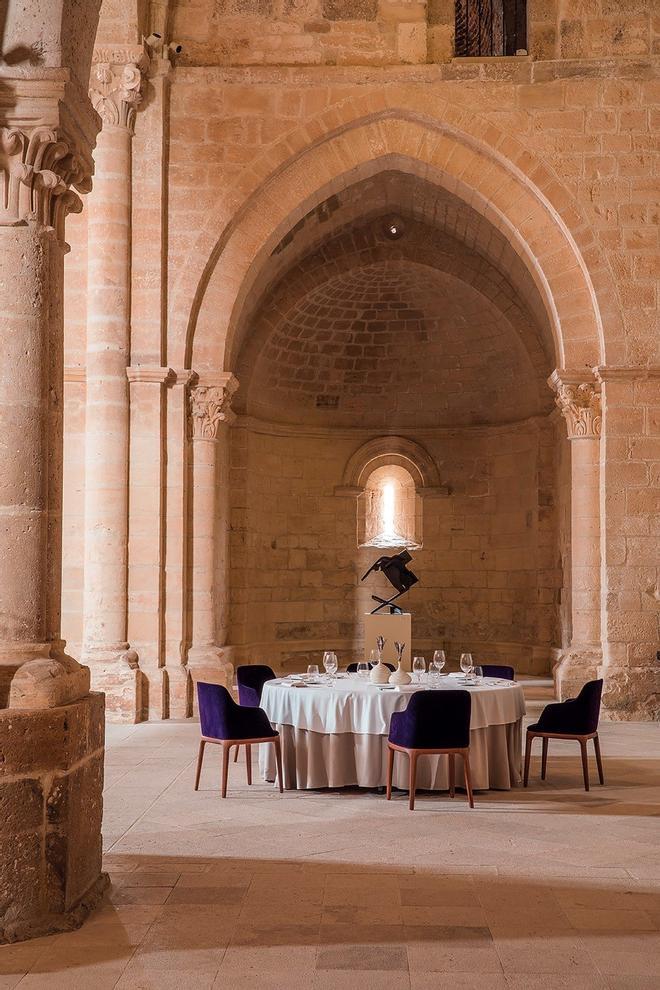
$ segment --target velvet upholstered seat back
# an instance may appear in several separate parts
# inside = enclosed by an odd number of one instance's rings
[[[394,713],[391,718],[389,740],[396,745],[412,749],[456,749],[469,747],[471,707],[471,697],[467,690],[439,690],[437,691],[420,691],[411,696],[407,707],[404,711]]]
[[[513,667],[505,665],[483,664],[481,666],[484,677],[491,677],[515,681],[515,672]]]
[[[261,697],[264,684],[269,680],[275,679],[275,673],[269,665],[251,664],[237,667],[236,672],[236,678],[240,705],[248,707],[259,707],[261,703]]]
[[[202,736],[210,739],[229,740],[237,740],[255,738],[264,738],[276,735],[263,709],[250,707],[244,708],[236,703],[224,686],[212,683],[198,682],[197,689],[201,729]]]
[[[577,698],[546,706],[534,728],[542,732],[550,732],[571,735],[589,735],[597,732],[603,683],[602,678],[585,683]]]

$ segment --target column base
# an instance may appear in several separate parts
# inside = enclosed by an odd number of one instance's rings
[[[567,651],[560,654],[553,667],[552,671],[557,697],[561,701],[576,697],[586,682],[599,677],[599,667],[602,663],[602,652],[599,648],[591,646],[572,647]]]
[[[107,721],[115,723],[135,723],[143,720],[143,675],[139,667],[137,652],[127,647],[109,648],[87,648],[83,656],[90,668],[92,689],[104,693],[106,697],[105,709]]]
[[[188,718],[192,715],[193,705],[193,682],[187,666],[181,662],[172,667],[166,666],[164,670],[167,681],[167,695],[168,699],[167,718]]]
[[[0,737],[3,741],[3,776],[0,782],[0,806],[3,810],[0,835],[0,943],[14,942],[78,928],[100,901],[109,881],[101,870],[102,854],[101,831],[104,743],[103,695],[91,694],[70,705],[28,711],[0,709]]]
[[[90,670],[65,653],[63,641],[52,644],[18,644],[0,651],[0,708],[25,709],[37,709],[57,707],[74,701],[87,695],[90,689]]]
[[[660,664],[655,666],[635,667],[604,665],[599,673],[604,679],[603,704],[610,719],[617,721],[660,721]]]

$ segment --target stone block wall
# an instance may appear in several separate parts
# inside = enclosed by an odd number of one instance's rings
[[[225,370],[246,381],[237,363],[243,339],[258,329],[254,307],[285,269],[280,243],[293,236],[310,212],[347,189],[357,174],[372,179],[385,158],[414,184],[421,177],[473,205],[489,202],[473,253],[484,255],[495,216],[505,217],[496,234],[509,245],[498,257],[510,276],[517,262],[538,286],[550,272],[547,326],[530,311],[551,347],[535,369],[539,380],[571,350],[565,367],[591,381],[593,366],[629,370],[632,391],[638,378],[649,396],[644,419],[624,405],[605,409],[601,456],[602,598],[603,646],[617,662],[629,665],[629,682],[644,683],[657,647],[657,571],[652,563],[633,564],[655,525],[642,511],[658,481],[652,441],[658,379],[645,371],[660,364],[657,184],[660,93],[655,4],[530,0],[530,58],[451,60],[452,5],[439,0],[422,4],[366,5],[360,20],[344,20],[317,2],[228,3],[177,6],[171,35],[185,48],[171,71],[160,63],[146,83],[146,98],[138,111],[133,149],[133,203],[131,365],[153,365],[173,378],[147,407],[141,396],[152,384],[135,386],[133,459],[149,461],[159,497],[131,494],[133,575],[129,627],[159,688],[150,692],[149,715],[167,712],[176,676],[180,699],[185,699],[185,662],[190,641],[191,486],[186,433],[186,389],[194,372],[208,377]],[[545,505],[554,519],[552,569],[564,569],[552,636],[538,600],[536,618],[517,610],[517,628],[538,629],[548,647],[560,649],[570,642],[570,454],[559,423],[556,448],[558,479],[556,507]],[[74,495],[80,481],[74,430],[81,424],[82,382],[67,384],[72,432],[66,447],[65,635],[77,643],[76,611],[83,580],[75,527],[84,525]],[[256,568],[253,562],[232,569],[230,643],[261,642],[268,631],[259,615],[248,617],[244,571]],[[426,24],[427,55],[404,65],[396,48],[402,23]],[[250,539],[248,486],[231,488],[237,521],[232,540]],[[351,446],[337,437],[339,455],[324,480],[323,498],[330,500]],[[286,622],[312,621],[312,592]],[[517,391],[504,388],[507,420],[522,411]],[[625,715],[654,709],[646,685]],[[145,540],[149,549],[147,595],[138,576]],[[517,549],[529,550],[529,529],[519,520]],[[470,628],[492,619],[478,608]],[[466,552],[468,548],[439,545],[435,553]],[[262,38],[279,38],[265,57]],[[352,559],[353,593],[359,563]],[[287,521],[275,533],[290,537]],[[441,506],[426,507],[427,522]],[[525,334],[522,308],[516,330]],[[81,335],[86,323],[73,314]],[[632,30],[619,33],[623,17]],[[621,533],[632,542],[621,550]],[[300,24],[325,27],[298,31]],[[76,246],[65,264],[75,264]]]
[[[415,64],[447,61],[454,56],[454,0],[220,0],[213,4],[197,1],[175,6],[172,36],[182,43],[181,64],[362,65]],[[602,58],[614,55],[629,56],[657,54],[660,48],[660,20],[653,0],[528,0],[528,49],[535,58],[550,59]]]
[[[552,427],[541,418],[511,427],[442,432],[418,438],[436,461],[449,495],[423,498],[423,548],[414,551],[413,569],[421,580],[406,598],[406,607],[413,613],[413,648],[428,653],[434,648],[445,647],[454,662],[463,649],[472,649],[481,659],[496,658],[513,663],[520,672],[548,672],[552,647],[559,644],[559,590],[562,578],[557,541],[555,455]],[[336,648],[343,664],[361,655],[362,615],[372,607],[370,595],[390,588],[379,575],[362,584],[359,580],[379,553],[375,548],[358,548],[356,498],[334,493],[356,441],[346,434],[311,437],[301,432],[241,426],[233,429],[230,474],[231,519],[230,620],[228,641],[235,662],[250,660],[292,670],[316,661],[324,648]]]
[[[104,735],[104,696],[94,694],[66,706],[39,710],[0,709],[0,944],[78,927],[100,898],[108,880],[101,872],[101,832]]]

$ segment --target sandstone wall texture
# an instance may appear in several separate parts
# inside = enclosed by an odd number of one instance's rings
[[[466,648],[485,661],[487,657],[509,658],[520,671],[539,673],[549,670],[551,649],[559,637],[558,605],[561,574],[556,526],[552,429],[542,419],[507,428],[446,432],[418,438],[436,461],[448,494],[423,500],[422,548],[414,551],[413,569],[421,580],[404,600],[413,615],[413,646],[418,653],[444,647],[453,659]],[[358,659],[362,650],[362,615],[373,607],[370,595],[388,590],[388,583],[372,575],[363,585],[359,579],[382,551],[357,547],[357,497],[335,493],[356,441],[329,433],[323,438],[262,433],[248,428],[233,430],[231,475],[231,603],[229,639],[235,650],[235,661],[280,662],[284,669],[296,670],[318,660],[319,650],[335,648],[344,663]]]
[[[109,880],[101,871],[101,831],[104,737],[104,699],[96,693],[72,704],[40,711],[0,710],[0,942],[11,942],[78,927],[101,898]]]
[[[129,671],[106,669],[110,711],[123,718],[186,716],[192,711],[191,675],[230,680],[232,663],[253,659],[294,667],[331,642],[350,659],[360,647],[359,617],[369,593],[357,580],[371,552],[357,547],[358,484],[346,481],[347,464],[362,444],[395,435],[421,444],[437,474],[435,495],[422,497],[423,545],[416,556],[422,583],[414,593],[416,645],[472,646],[532,672],[554,668],[562,695],[600,671],[606,678],[605,701],[613,718],[658,717],[658,409],[660,405],[658,130],[660,119],[659,19],[651,0],[529,0],[527,56],[457,60],[453,57],[453,3],[319,0],[193,0],[147,7],[143,31],[161,31],[163,44],[138,53],[139,31],[110,3],[104,13],[94,66],[138,66],[142,77],[130,162],[130,353],[127,359],[129,441],[115,475],[129,478],[125,645],[138,657]],[[85,554],[98,573],[96,611],[117,600],[118,585],[85,538],[83,432],[90,416],[112,428],[111,402],[102,417],[87,380],[90,317],[85,215],[73,224],[67,277],[64,613],[66,634],[74,645],[84,642]],[[99,518],[118,514],[114,495]]]

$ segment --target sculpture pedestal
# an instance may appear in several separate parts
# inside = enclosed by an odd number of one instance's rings
[[[365,614],[364,629],[364,640],[365,660],[369,660],[371,651],[377,649],[376,639],[382,635],[386,640],[382,661],[397,664],[397,653],[394,645],[395,641],[404,643],[405,647],[402,657],[402,669],[411,670],[411,613],[391,614],[382,612],[374,614],[369,613]]]

